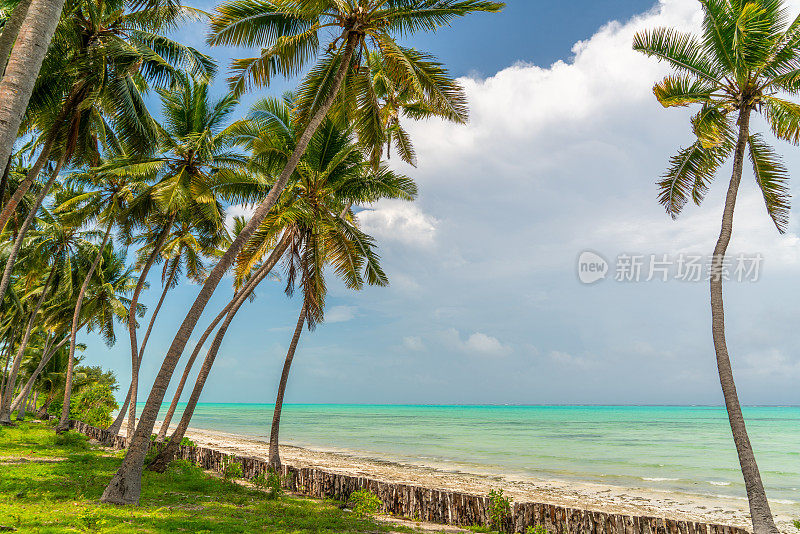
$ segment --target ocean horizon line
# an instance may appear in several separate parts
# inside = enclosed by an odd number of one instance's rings
[[[646,403],[640,404],[630,403],[618,404],[596,403],[468,403],[464,404],[444,403],[347,403],[325,402],[284,402],[283,406],[348,406],[393,407],[493,407],[587,407],[622,408],[626,407],[637,408],[725,408],[725,404],[654,404]],[[274,405],[272,402],[205,401],[204,401],[197,405],[250,405],[255,406]],[[800,408],[800,404],[741,404],[745,408]],[[137,406],[144,405],[146,401],[138,401]],[[186,401],[181,401],[177,405],[185,405]],[[162,404],[169,404],[166,400]]]

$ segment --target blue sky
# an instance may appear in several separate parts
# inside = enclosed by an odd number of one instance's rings
[[[656,201],[655,182],[674,150],[691,141],[687,110],[665,110],[653,100],[651,84],[666,73],[663,67],[630,51],[634,31],[663,25],[692,30],[698,28],[698,4],[695,0],[541,2],[512,0],[503,15],[480,15],[413,43],[440,56],[464,84],[471,104],[471,124],[461,127],[433,122],[409,125],[420,158],[417,170],[393,163],[418,181],[421,195],[416,203],[387,202],[368,207],[359,215],[363,228],[378,239],[391,286],[353,293],[332,282],[325,323],[301,339],[287,394],[288,402],[418,403],[599,403],[716,404],[721,402],[710,335],[707,285],[701,282],[662,281],[618,282],[612,279],[619,254],[678,256],[711,252],[718,228],[727,166],[712,188],[702,208],[690,206],[678,221],[670,221]],[[800,269],[796,218],[785,236],[777,235],[748,173],[738,203],[732,252],[763,256],[760,280],[726,285],[729,344],[743,402],[754,404],[799,404],[800,371],[795,321],[800,309],[796,282]],[[285,298],[278,282],[265,282],[256,300],[241,311],[229,330],[202,401],[271,402],[300,302]],[[163,355],[198,288],[184,283],[168,296],[144,359],[140,389],[148,391]],[[117,346],[108,349],[90,335],[86,361],[115,369],[124,385],[129,377],[129,348],[122,328]],[[583,250],[595,250],[610,262],[610,278],[587,286],[578,281],[576,260]],[[230,283],[222,283],[193,339],[231,296]],[[797,148],[780,144],[790,170],[800,170]],[[230,58],[252,51],[212,49],[224,70]],[[201,26],[180,32],[186,40],[203,47]],[[244,100],[287,90],[293,82],[283,81]],[[155,276],[143,301],[150,305],[157,297],[159,282]],[[792,13],[800,12],[800,2],[792,2]]]

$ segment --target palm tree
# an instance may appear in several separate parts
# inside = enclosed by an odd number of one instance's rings
[[[11,53],[5,72],[0,82],[0,162],[7,162],[12,152],[22,120],[29,102],[36,80],[63,9],[65,0],[31,0]]]
[[[234,138],[224,126],[238,102],[230,95],[215,101],[208,96],[209,83],[186,80],[173,90],[159,90],[165,123],[160,129],[160,155],[140,162],[124,162],[117,168],[116,172],[146,176],[156,182],[132,201],[125,215],[128,227],[147,224],[150,228],[151,244],[144,260],[139,282],[131,300],[136,305],[150,269],[161,253],[170,235],[176,231],[175,225],[193,228],[206,247],[212,246],[224,230],[224,212],[221,201],[253,200],[265,188],[246,172],[247,159],[232,148]],[[139,350],[135,317],[131,315],[129,327],[131,346],[132,374],[128,421],[129,434],[133,435],[138,384]]]
[[[184,76],[180,71],[181,67],[200,77],[209,77],[213,72],[213,64],[205,55],[159,35],[158,31],[171,29],[197,11],[184,8],[125,10],[125,0],[77,0],[69,4],[69,11],[59,26],[26,113],[26,129],[40,132],[41,150],[35,163],[0,214],[0,229],[4,226],[18,202],[37,177],[52,153],[56,154],[56,168],[36,199],[40,203],[55,180],[62,166],[71,161],[98,165],[101,148],[111,147],[119,150],[121,142],[140,152],[149,152],[156,137],[155,124],[144,105],[141,93],[151,84],[163,87],[173,85]],[[5,272],[0,285],[0,297],[5,290],[8,276]],[[26,220],[21,231],[23,236],[30,223]]]
[[[411,201],[417,193],[413,180],[380,166],[377,171],[365,159],[350,129],[342,129],[329,118],[315,134],[280,202],[258,229],[239,257],[236,280],[238,290],[227,307],[228,311],[208,351],[180,421],[168,444],[148,468],[162,472],[171,459],[188,426],[201,393],[229,325],[240,308],[285,253],[289,250],[289,293],[294,288],[299,263],[316,277],[303,277],[303,285],[311,287],[314,295],[304,299],[301,324],[307,320],[313,326],[320,317],[325,293],[321,270],[325,264],[331,264],[349,287],[360,288],[365,277],[371,284],[383,285],[387,282],[373,250],[373,241],[355,226],[350,209],[353,202],[373,202],[381,198],[402,198]],[[232,127],[253,154],[255,162],[269,174],[271,168],[280,169],[291,154],[300,132],[291,94],[281,100],[266,98],[255,105],[248,119]],[[214,327],[213,322],[196,346],[193,357]],[[171,411],[179,398],[177,391]],[[166,433],[166,419],[161,430]],[[182,382],[188,374],[188,364]],[[312,267],[311,258],[316,259]]]
[[[503,7],[502,3],[483,0],[365,0],[360,2],[325,0],[318,2],[232,0],[219,7],[213,20],[209,44],[216,45],[262,46],[263,51],[260,57],[235,61],[231,87],[236,95],[250,87],[265,85],[274,75],[293,76],[302,72],[309,63],[325,54],[312,70],[315,75],[300,87],[305,104],[302,131],[294,150],[266,196],[256,208],[251,219],[210,273],[174,338],[166,354],[142,413],[141,420],[122,464],[104,491],[101,501],[122,504],[137,503],[140,495],[141,473],[151,434],[167,387],[181,355],[204,309],[223,276],[233,263],[237,254],[269,213],[288,182],[314,134],[333,105],[345,80],[362,55],[374,49],[390,62],[397,79],[410,79],[415,90],[424,95],[431,95],[439,89],[436,82],[425,74],[425,65],[418,61],[414,52],[397,44],[395,38],[400,35],[407,37],[419,31],[433,31],[459,17],[475,12],[497,12]],[[327,28],[336,28],[338,35],[323,47],[319,33],[325,33]]]
[[[754,110],[761,115],[778,138],[797,144],[800,139],[800,105],[785,98],[800,91],[800,69],[797,62],[800,57],[800,16],[785,28],[786,10],[782,2],[770,0],[703,0],[703,34],[696,36],[665,28],[642,32],[634,36],[634,49],[667,63],[676,71],[654,86],[654,94],[664,107],[698,104],[701,108],[691,121],[697,141],[672,157],[670,166],[660,183],[659,201],[675,219],[690,198],[697,204],[701,202],[717,170],[732,154],[733,169],[725,201],[720,234],[713,252],[710,281],[712,332],[720,381],[734,441],[746,487],[755,534],[777,533],[738,399],[725,336],[722,285],[724,259],[732,234],[734,210],[746,152],[752,164],[755,180],[763,195],[767,212],[781,234],[786,230],[789,214],[788,172],[780,158],[759,133],[750,133],[751,114]]]

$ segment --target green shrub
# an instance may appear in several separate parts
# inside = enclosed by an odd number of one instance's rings
[[[363,517],[377,513],[382,505],[381,500],[373,493],[366,489],[361,489],[351,494],[348,500],[348,503],[356,516]]]
[[[800,520],[795,520],[794,519],[793,524],[795,527],[795,528],[800,529]]]
[[[196,448],[196,443],[184,436],[181,440],[180,445],[183,446],[192,448]]]
[[[508,518],[511,514],[511,498],[503,496],[503,489],[496,490],[491,490],[488,496],[490,503],[489,509],[490,523],[493,528],[502,531]]]
[[[229,481],[233,481],[234,479],[241,478],[243,473],[241,463],[235,461],[233,456],[227,456],[223,459],[222,468],[222,473],[224,480]]]
[[[70,405],[70,418],[82,421],[90,425],[100,428],[107,428],[113,421],[111,414],[118,409],[118,405],[113,396],[111,388],[106,385],[97,383],[86,387],[79,391],[72,399]]]
[[[527,527],[526,532],[526,534],[549,534],[546,528],[542,525],[534,525],[536,526],[531,526]]]
[[[77,450],[84,450],[88,449],[88,438],[82,434],[74,431],[68,431],[61,434],[56,435],[55,440],[55,445],[66,447]]]
[[[267,472],[261,472],[250,479],[250,482],[256,486],[259,489],[266,492],[267,500],[279,499],[284,492],[281,481],[281,477],[277,472],[271,469]]]

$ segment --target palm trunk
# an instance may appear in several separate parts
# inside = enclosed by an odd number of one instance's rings
[[[733,170],[726,198],[720,234],[714,251],[710,281],[710,288],[712,319],[712,332],[720,381],[730,424],[746,488],[753,525],[754,534],[778,534],[763,485],[753,450],[748,435],[737,393],[725,336],[722,282],[722,270],[724,259],[732,234],[734,212],[737,194],[741,179],[744,155],[749,135],[750,108],[742,108],[738,120],[739,129],[738,140],[734,157]]]
[[[2,34],[0,34],[0,78],[5,71],[11,53],[27,13],[32,0],[21,0],[14,9],[12,13],[3,28]]]
[[[239,234],[211,272],[181,325],[164,359],[142,413],[142,418],[136,430],[122,464],[104,491],[101,501],[106,503],[127,504],[138,503],[141,490],[141,478],[144,459],[149,447],[150,437],[162,402],[176,365],[204,309],[224,274],[232,264],[236,256],[272,208],[296,168],[312,137],[328,113],[348,71],[354,51],[360,37],[352,31],[348,36],[340,63],[328,94],[300,137],[292,154],[264,201],[259,205],[248,223]],[[1,153],[0,161],[4,161]]]
[[[65,336],[57,345],[46,350],[36,369],[23,388],[22,392],[13,400],[11,407],[12,412],[17,408],[24,394],[30,391],[36,379],[55,353],[69,340],[69,336]]]
[[[48,290],[56,271],[55,264],[51,269],[48,277],[42,289],[42,293],[35,306],[31,314],[12,366],[11,373],[5,387],[3,397],[2,407],[0,410],[0,424],[5,425],[11,425],[10,413],[12,409],[11,405],[13,394],[16,384],[17,376],[24,352],[30,339],[31,334],[39,311],[46,298]]]
[[[107,429],[109,433],[107,439],[104,443],[106,446],[111,445],[114,437],[118,435],[127,412],[131,396],[131,386],[129,385],[125,400],[117,416],[111,426]]]
[[[78,98],[78,92],[73,92],[64,103],[62,109],[57,117],[55,122],[47,136],[45,142],[39,155],[31,168],[5,205],[0,213],[0,231],[3,230],[15,211],[24,196],[36,180],[49,159],[56,140],[61,131],[65,122],[75,106]]]
[[[40,192],[24,221],[15,240],[6,263],[0,283],[0,303],[4,297],[9,285],[16,259],[18,255],[28,229],[35,218],[37,212],[56,179],[60,170],[60,164],[56,169]]]
[[[269,257],[237,295],[235,295],[228,307],[230,308],[225,319],[215,337],[198,374],[195,385],[185,408],[178,426],[167,444],[147,468],[161,473],[165,470],[174,456],[187,429],[197,403],[228,327],[242,305],[254,290],[269,273],[282,256],[289,244],[289,237],[287,233],[272,252]]]
[[[179,383],[168,410],[159,430],[157,437],[157,442],[163,442],[175,411],[180,400],[185,385],[194,363],[202,347],[219,322],[225,317],[236,299],[238,295],[234,294],[233,298],[214,319],[204,332],[200,339],[197,343],[189,359],[186,364]]]
[[[145,335],[139,348],[138,363],[140,367],[143,354],[157,317],[167,294],[172,285],[177,274],[179,263],[175,261],[163,289],[158,302],[151,316]]]
[[[11,155],[19,129],[47,50],[51,41],[66,0],[32,0],[12,50],[5,73],[0,83],[0,161],[6,162]]]
[[[143,268],[131,299],[128,321],[128,326],[131,348],[132,370],[128,418],[127,423],[127,436],[132,436],[134,432],[136,419],[136,409],[138,390],[138,375],[140,366],[139,355],[139,346],[137,340],[137,332],[136,309],[139,297],[149,272],[164,243],[170,232],[171,227],[176,216],[172,214],[155,242],[154,247]]]
[[[303,328],[305,322],[307,311],[307,302],[304,301],[288,351],[285,360],[279,384],[274,410],[270,436],[269,455],[269,466],[278,472],[281,467],[281,462],[279,454],[279,430],[281,414],[284,396],[292,362]]]
[[[62,433],[69,430],[69,416],[72,384],[74,365],[74,356],[76,345],[76,338],[79,325],[80,314],[84,298],[92,277],[102,258],[105,247],[108,242],[113,224],[113,219],[108,222],[105,234],[101,243],[97,254],[84,280],[79,292],[73,315],[69,341],[70,342],[68,359],[64,398],[60,420],[56,428],[56,433]]]
[[[28,393],[24,398],[18,411],[17,416],[17,421],[22,421],[26,418],[27,414],[28,406],[32,399],[32,392],[28,392]]]
[[[5,349],[6,354],[5,363],[2,379],[2,383],[0,386],[0,411],[4,405],[3,400],[3,392],[8,381],[8,367],[11,360],[11,356],[13,352],[14,340],[16,337],[18,325],[15,320],[13,327],[10,327],[11,331],[11,335],[8,339],[6,348]]]

